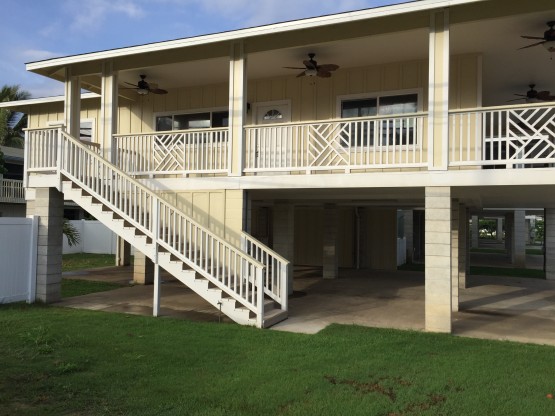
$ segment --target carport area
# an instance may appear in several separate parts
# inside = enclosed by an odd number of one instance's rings
[[[413,330],[424,330],[424,273],[407,271],[388,272],[346,269],[340,269],[339,279],[322,279],[321,268],[297,267],[295,271],[294,292],[289,302],[289,318],[271,329],[314,334],[332,323]],[[460,312],[453,313],[453,334],[463,336],[555,345],[555,283],[543,280],[500,277],[473,276],[468,278],[469,288],[460,291]],[[146,315],[152,315],[153,286],[134,285],[108,291],[65,299],[56,305],[75,308]],[[165,274],[162,288],[161,315],[208,322],[218,322],[220,318],[218,311],[180,283]],[[108,268],[64,274],[64,278],[115,281],[127,284],[132,278],[132,270],[128,268]],[[221,316],[221,322],[230,322],[225,316]]]

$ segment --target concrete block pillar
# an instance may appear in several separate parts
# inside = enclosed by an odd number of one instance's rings
[[[426,331],[450,333],[452,326],[451,320],[452,310],[452,301],[451,248],[452,242],[451,231],[452,227],[451,214],[451,187],[426,187],[425,192],[425,315],[425,327]]]
[[[147,257],[140,251],[136,250],[134,256],[134,263],[133,280],[135,284],[147,285],[154,283],[154,264],[151,259]]]
[[[479,244],[479,217],[475,215],[473,215],[471,219],[471,248],[478,248]]]
[[[468,222],[468,211],[464,204],[459,204],[459,227],[458,231],[459,237],[458,245],[459,249],[458,256],[459,263],[458,276],[458,287],[462,289],[466,288],[466,283],[467,269],[469,265],[469,250],[468,235],[469,231]]]
[[[131,245],[122,238],[120,237],[116,237],[116,266],[130,266],[131,249]]]
[[[546,279],[549,280],[555,281],[555,208],[546,208],[545,211],[544,221],[545,243],[545,269]]]
[[[289,261],[288,275],[289,277],[288,284],[289,290],[289,294],[293,294],[293,272],[295,245],[294,232],[295,215],[294,210],[294,205],[285,201],[279,201],[274,204],[273,211],[273,249],[278,253]]]
[[[36,282],[36,300],[48,303],[59,301],[61,297],[62,261],[63,239],[63,211],[64,203],[63,194],[58,191],[54,188],[38,188],[36,191],[36,198],[31,207],[33,214],[39,216],[37,259]]]
[[[514,213],[507,213],[505,216],[505,248],[508,254],[508,258],[512,261],[513,255],[513,249],[514,227]]]
[[[451,210],[451,279],[452,287],[451,291],[452,297],[452,311],[456,313],[459,309],[459,275],[460,233],[460,206],[457,200],[453,200]]]
[[[403,217],[404,223],[404,234],[406,241],[406,257],[407,263],[413,263],[414,243],[414,237],[413,214],[413,210],[403,210],[404,219]]]
[[[339,220],[339,214],[337,206],[331,204],[324,206],[324,219],[323,242],[323,279],[334,279],[338,277],[338,253],[337,240]]]
[[[514,216],[512,240],[512,262],[515,267],[524,268],[526,267],[526,243],[528,234],[524,210],[514,210]]]
[[[498,242],[502,242],[503,240],[503,218],[498,218],[497,221],[496,235],[496,239]]]

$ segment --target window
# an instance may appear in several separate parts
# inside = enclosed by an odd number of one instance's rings
[[[276,109],[272,109],[267,112],[266,113],[263,117],[264,120],[278,120],[283,119],[283,115],[280,111]]]
[[[186,130],[193,129],[199,129],[225,127],[229,125],[229,111],[209,111],[205,112],[156,116],[156,131]]]
[[[414,144],[414,120],[403,118],[393,119],[356,121],[349,122],[344,125],[343,146],[374,146],[376,132],[381,132],[378,145],[393,145]],[[382,96],[369,98],[341,100],[341,118],[352,118],[378,116],[398,115],[416,113],[418,109],[418,94],[402,94],[398,95]]]
[[[93,138],[93,121],[91,120],[82,120],[80,123],[80,140],[84,141],[88,141],[91,142]]]

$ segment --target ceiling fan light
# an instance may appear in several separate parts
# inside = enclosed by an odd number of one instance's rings
[[[542,44],[542,45],[548,52],[555,53],[555,41],[547,41]]]
[[[309,77],[312,77],[317,75],[318,71],[316,69],[312,68],[305,70],[305,75]]]
[[[148,89],[140,88],[136,90],[139,95],[146,95],[150,92],[149,91]]]

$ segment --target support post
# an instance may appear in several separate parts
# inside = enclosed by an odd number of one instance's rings
[[[278,201],[274,204],[273,211],[273,249],[283,257],[289,261],[287,273],[288,273],[288,288],[289,294],[293,294],[293,270],[295,247],[294,228],[295,230],[295,214],[294,205],[286,201]]]
[[[65,94],[64,107],[64,121],[66,132],[75,138],[80,139],[80,117],[81,85],[80,78],[72,75],[71,68],[66,67],[65,72],[65,79],[64,90]]]
[[[158,317],[160,313],[160,288],[161,284],[160,277],[160,267],[156,262],[154,265],[154,279],[153,302],[153,316]]]
[[[244,143],[245,137],[244,128],[246,112],[247,82],[247,72],[246,68],[247,64],[247,55],[244,50],[243,42],[235,42],[231,44],[230,57],[229,86],[229,135],[230,149],[229,172],[230,176],[242,176],[244,165]]]
[[[122,238],[118,236],[116,238],[116,266],[121,267],[130,265],[131,249],[131,245]]]
[[[471,248],[478,248],[479,246],[479,218],[477,215],[473,215],[471,219]]]
[[[544,218],[544,231],[545,269],[546,279],[551,281],[555,281],[555,208],[546,208]]]
[[[466,284],[467,268],[469,261],[469,250],[468,235],[469,231],[468,222],[468,210],[464,204],[459,204],[459,264],[458,277],[459,289],[463,289],[466,288]]]
[[[460,246],[460,215],[461,217],[460,206],[457,199],[452,200],[451,219],[451,267],[452,299],[452,312],[458,312],[459,308],[459,274],[460,266],[459,262]]]
[[[101,146],[103,157],[115,164],[116,160],[116,154],[113,141],[113,136],[117,131],[118,97],[118,72],[114,70],[113,61],[106,61],[102,63],[101,84],[101,96],[100,129],[99,142]]]
[[[338,254],[337,249],[338,223],[338,209],[336,205],[330,204],[324,206],[323,255],[323,279],[334,279],[338,278]]]
[[[525,210],[515,210],[514,215],[512,241],[512,262],[516,268],[526,268],[526,243],[528,235],[525,214]]]
[[[449,9],[431,11],[429,37],[429,93],[428,142],[428,162],[430,170],[446,170],[448,166],[449,146],[449,74],[450,32]]]
[[[413,210],[403,210],[404,220],[404,235],[406,239],[406,259],[407,263],[413,263],[414,243],[414,237],[413,214]]]
[[[425,192],[425,313],[425,330],[433,332],[451,333],[452,298],[451,253],[451,229],[452,225],[451,216],[451,187],[426,187]]]

